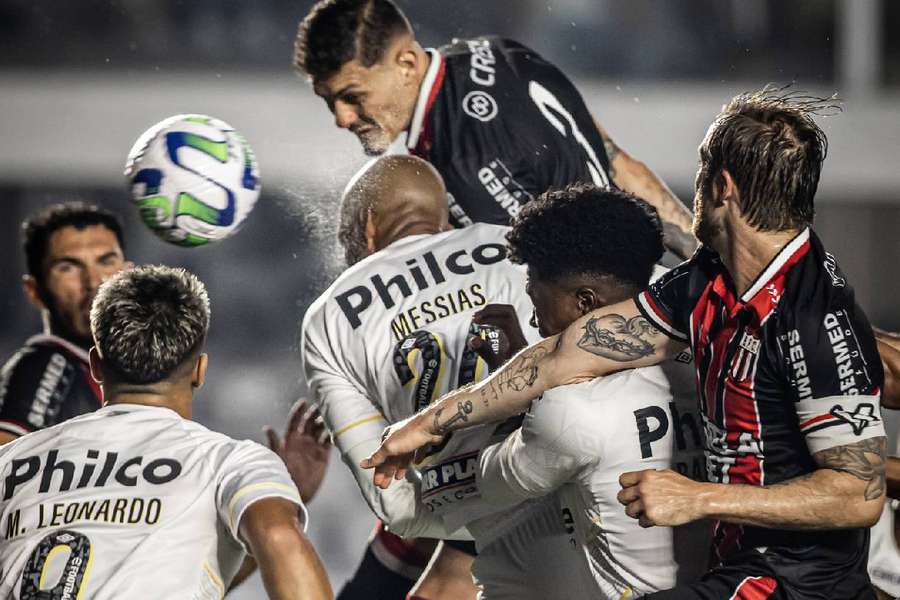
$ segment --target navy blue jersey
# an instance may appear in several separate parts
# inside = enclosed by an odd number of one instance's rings
[[[99,387],[90,374],[87,352],[56,336],[42,335],[33,337],[7,361],[0,372],[0,430],[19,435],[52,426],[76,416],[96,410],[101,407],[101,393]]]
[[[609,165],[602,138],[579,92],[561,71],[528,48],[516,42],[495,37],[482,37],[468,40],[458,40],[437,50],[429,50],[431,63],[422,84],[420,94],[403,149],[429,161],[441,173],[451,197],[451,218],[455,225],[466,225],[476,222],[507,224],[524,203],[547,190],[581,182],[610,185]]]
[[[730,276],[716,253],[702,246],[691,260],[670,271],[636,298],[639,309],[649,321],[672,338],[691,344],[695,359],[698,395],[706,430],[707,480],[724,484],[771,485],[810,473],[816,468],[813,453],[884,434],[879,401],[884,376],[872,330],[843,274],[812,231],[806,228],[780,251],[743,295],[737,296]],[[787,531],[722,524],[717,529],[717,546],[721,558],[750,547],[810,547],[809,559],[815,560],[815,547],[823,548],[821,557],[828,556],[829,576],[847,578],[848,585],[866,582],[867,529],[808,532]]]

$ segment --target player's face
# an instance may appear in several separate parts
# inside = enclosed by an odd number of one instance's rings
[[[534,306],[533,325],[537,326],[541,336],[546,337],[560,333],[564,330],[573,322],[582,316],[577,297],[565,286],[561,285],[557,282],[549,282],[535,277],[529,272],[528,282],[525,288]]]
[[[410,120],[417,90],[411,90],[408,79],[403,77],[397,66],[386,60],[367,68],[354,59],[346,64],[328,80],[314,82],[315,93],[324,99],[334,116],[336,125],[340,128],[347,129],[357,136],[366,154],[372,156],[384,153],[396,137],[407,127]]]
[[[51,316],[54,332],[65,337],[74,337],[77,341],[89,340],[91,336],[89,316],[92,301],[100,284],[106,279],[122,269],[125,264],[123,253],[115,233],[102,225],[94,225],[80,229],[70,226],[64,227],[51,234],[45,259],[42,299]]]

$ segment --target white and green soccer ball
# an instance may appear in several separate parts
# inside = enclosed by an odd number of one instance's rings
[[[125,173],[135,203],[139,210],[141,219],[153,232],[166,241],[178,245],[192,247],[223,239],[235,233],[254,206],[260,193],[259,169],[253,153],[247,141],[227,123],[209,116],[187,114],[170,117],[153,126],[138,138],[128,156]]]

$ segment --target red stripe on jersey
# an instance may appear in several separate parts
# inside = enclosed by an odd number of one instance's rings
[[[416,545],[416,540],[412,538],[406,539],[400,537],[386,530],[382,521],[378,520],[376,526],[376,530],[375,535],[387,551],[399,560],[408,565],[419,568],[424,568],[427,564],[429,558],[420,551]]]
[[[423,129],[415,147],[411,153],[426,160],[432,144],[432,124],[429,118],[430,112],[436,99],[445,78],[446,62],[443,57],[439,57],[441,63],[430,92],[424,113],[423,120]]]
[[[804,422],[799,425],[800,429],[802,430],[826,420],[834,420],[837,418],[829,413],[821,415],[811,418]]]
[[[647,306],[659,320],[675,330],[672,320],[659,307],[652,295],[646,291],[641,293],[641,298],[645,301]]]
[[[770,577],[761,576],[759,577],[748,577],[741,582],[729,600],[766,600],[772,596],[773,592],[777,589],[778,585],[776,580]]]

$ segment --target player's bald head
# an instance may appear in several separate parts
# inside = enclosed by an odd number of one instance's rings
[[[418,233],[435,233],[448,229],[448,212],[446,190],[442,179],[434,167],[424,160],[409,155],[389,155],[374,160],[349,183],[342,200],[341,221],[338,238],[344,247],[348,263],[356,262],[367,254],[360,246],[366,239],[366,226],[374,227],[374,249],[378,250],[403,236]]]

